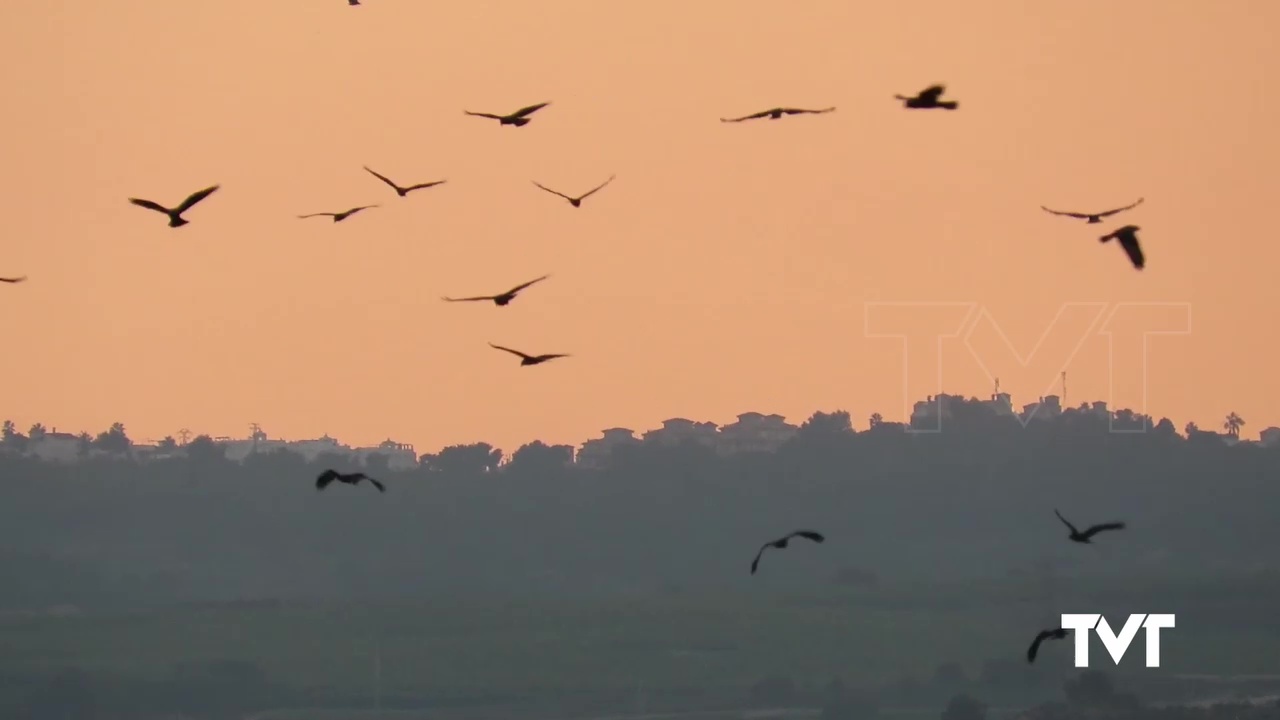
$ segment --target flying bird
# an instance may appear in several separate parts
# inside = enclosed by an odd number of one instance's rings
[[[27,276],[19,276],[21,277],[7,278],[0,278],[0,282],[9,283],[14,284],[23,282],[27,280]]]
[[[801,537],[817,543],[822,543],[825,538],[819,533],[807,530],[798,530],[776,540],[766,543],[760,548],[751,565],[751,574],[755,574],[759,563],[763,553],[767,548],[771,547],[779,549],[785,549],[788,545],[789,540],[794,537]]]
[[[169,227],[174,228],[181,227],[189,222],[180,216],[220,188],[218,184],[193,193],[189,196],[176,208],[171,209],[149,200],[134,198],[129,198],[129,202],[138,206],[166,214],[169,218]]]
[[[545,275],[538,278],[519,285],[497,295],[458,298],[442,297],[443,300],[449,302],[459,302],[491,300],[498,306],[504,306],[510,303],[516,296],[519,292],[540,281],[547,279],[550,275]]]
[[[583,200],[602,189],[609,184],[615,179],[616,175],[611,175],[611,177],[603,183],[593,189],[582,195],[577,197],[572,197],[546,187],[535,181],[532,181],[535,186],[547,192],[558,196],[567,200],[574,208],[579,208]]]
[[[940,101],[939,97],[945,92],[945,85],[938,84],[928,87],[912,97],[900,95],[894,95],[896,99],[903,101],[905,107],[911,109],[926,109],[941,108],[949,110],[954,110],[958,108],[958,102],[952,101]]]
[[[1145,199],[1140,198],[1135,203],[1122,207],[1098,213],[1084,213],[1057,211],[1046,207],[1042,205],[1042,209],[1052,214],[1087,220],[1087,223],[1091,224],[1100,223],[1102,218],[1106,217],[1129,210],[1141,204]]]
[[[532,356],[516,350],[490,343],[488,344],[492,347],[521,357],[521,366],[530,366],[539,364],[556,358],[569,357],[569,354],[547,354]]]
[[[415,190],[428,188],[448,182],[445,180],[415,184],[408,187],[401,187],[385,176],[380,174],[364,165],[365,170],[388,185],[395,190],[400,197],[404,197],[410,192]]]
[[[348,0],[349,7],[350,6],[357,6],[361,5],[360,0]]]
[[[781,118],[785,115],[806,114],[820,114],[832,112],[837,108],[831,107],[817,110],[796,108],[783,108],[779,107],[736,118],[721,118],[721,122],[732,122],[736,123],[754,119],[758,119],[767,117],[772,120],[776,120]]]
[[[316,487],[318,491],[323,490],[334,481],[352,485],[356,485],[362,481],[367,480],[381,492],[385,492],[385,486],[379,481],[360,472],[348,473],[340,473],[332,469],[327,469],[316,478]]]
[[[1067,634],[1067,630],[1063,628],[1056,628],[1058,629],[1046,630],[1039,632],[1027,651],[1027,659],[1028,663],[1033,663],[1038,652],[1039,647],[1044,640],[1049,639],[1064,639]]]
[[[1135,225],[1126,225],[1109,234],[1100,237],[1100,241],[1105,243],[1112,239],[1116,239],[1124,250],[1134,267],[1141,271],[1145,265],[1145,258],[1136,234],[1140,227]]]
[[[529,123],[531,118],[527,117],[551,103],[545,102],[525,107],[508,115],[500,115],[489,113],[480,113],[463,110],[465,114],[473,116],[489,118],[498,120],[501,125],[512,125],[516,127],[520,127]]]
[[[375,205],[360,206],[338,213],[327,212],[307,214],[298,216],[299,219],[305,219],[315,217],[332,217],[334,223],[340,222],[359,212],[367,209],[379,207],[376,203]]]
[[[1055,513],[1060,520],[1070,529],[1069,539],[1076,542],[1083,543],[1091,543],[1090,538],[1096,534],[1103,531],[1124,529],[1127,526],[1122,522],[1105,523],[1092,526],[1082,533],[1073,525],[1068,521],[1055,509]]]

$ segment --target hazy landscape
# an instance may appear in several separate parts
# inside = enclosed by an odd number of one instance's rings
[[[884,706],[936,714],[953,694],[966,692],[993,706],[1025,706],[1052,699],[1074,677],[1069,642],[1048,649],[1033,667],[1021,657],[1032,633],[1064,612],[1101,612],[1118,622],[1130,612],[1176,612],[1178,627],[1162,634],[1163,667],[1148,670],[1136,645],[1114,672],[1116,685],[1149,701],[1199,699],[1240,687],[1171,680],[1175,675],[1244,676],[1273,673],[1280,575],[1275,558],[1280,449],[1226,442],[1220,433],[1177,434],[1170,423],[1129,416],[1135,432],[1116,432],[1111,420],[1083,410],[1026,425],[977,401],[955,405],[942,433],[912,433],[892,422],[855,433],[847,412],[817,413],[777,452],[722,457],[697,445],[621,447],[602,470],[574,467],[550,446],[530,445],[499,466],[502,452],[487,446],[447,448],[412,473],[364,468],[389,486],[385,496],[366,486],[314,491],[313,476],[333,462],[276,450],[229,463],[206,437],[190,441],[187,458],[135,463],[125,455],[61,465],[4,453],[0,573],[23,581],[0,587],[9,704],[26,707],[33,686],[81,679],[103,710],[248,711],[282,706],[391,707],[501,705],[606,714],[646,708],[826,707],[832,682]],[[1053,511],[1125,518],[1130,530],[1087,547],[1069,546]],[[821,527],[829,541],[766,557],[755,577],[746,568],[759,541],[795,526]],[[1254,695],[1280,687],[1264,678]]]

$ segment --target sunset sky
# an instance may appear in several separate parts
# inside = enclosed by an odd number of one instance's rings
[[[1280,4],[1263,0],[1012,0],[970,3],[735,0],[369,0],[354,9],[340,0],[54,0],[0,5],[7,140],[0,176],[6,229],[0,276],[29,275],[27,284],[0,286],[7,350],[0,357],[0,415],[18,423],[97,432],[120,420],[136,442],[191,431],[244,437],[255,421],[273,438],[332,436],[356,446],[392,438],[426,451],[484,439],[510,452],[531,439],[577,444],[614,425],[646,430],[673,416],[726,423],[746,410],[782,414],[798,424],[816,410],[849,409],[860,428],[873,411],[901,421],[909,401],[941,391],[987,397],[995,375],[1019,406],[1058,389],[1059,370],[1068,371],[1068,404],[1093,399],[1215,429],[1230,410],[1246,418],[1245,437],[1280,421],[1276,207],[1280,108],[1274,89]],[[215,182],[223,186],[174,229],[128,196],[170,205]],[[944,82],[959,111],[907,111],[891,97]],[[506,306],[442,303],[440,295],[492,294],[548,272],[553,275]],[[1149,263],[1140,273],[1100,234],[1137,223]],[[839,108],[833,113],[725,125],[718,120],[780,105]],[[1141,198],[1145,204],[1098,225],[1047,215],[1039,207],[1100,212]],[[523,129],[463,115],[463,110],[504,112],[550,100]],[[404,184],[447,178],[447,184],[400,198],[360,168],[366,164]],[[564,352],[574,356],[526,369],[487,341],[535,353]],[[578,195],[616,173],[617,181],[575,209],[530,182]],[[340,224],[295,215],[382,203]],[[943,341],[939,389],[934,335],[958,332],[966,311],[974,332]],[[1113,360],[1101,328],[1116,306]],[[1142,329],[1176,334],[1150,337],[1143,376]],[[906,376],[901,340],[868,335],[910,335]],[[867,302],[909,304],[867,312]]]

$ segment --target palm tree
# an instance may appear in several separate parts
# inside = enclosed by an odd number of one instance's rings
[[[1189,421],[1184,428],[1184,434],[1188,437],[1200,431],[1198,425],[1193,421]]]
[[[1224,419],[1223,427],[1231,437],[1235,438],[1239,437],[1240,428],[1247,423],[1233,411]]]
[[[883,422],[883,418],[881,414],[877,412],[872,414],[869,419],[869,427],[873,428],[879,426]]]
[[[28,432],[28,436],[32,441],[37,441],[43,438],[47,434],[47,430],[41,423],[37,422],[30,427]]]

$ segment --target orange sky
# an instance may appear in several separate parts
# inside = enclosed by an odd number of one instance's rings
[[[0,200],[7,223],[0,275],[29,274],[26,285],[0,287],[8,350],[0,356],[0,413],[18,423],[98,431],[119,419],[139,441],[179,430],[241,436],[255,420],[274,438],[331,435],[354,445],[394,438],[426,450],[483,439],[510,451],[529,439],[578,443],[613,425],[646,429],[673,415],[727,423],[740,411],[778,412],[798,423],[818,408],[904,417],[902,344],[868,336],[865,301],[974,303],[990,312],[969,343],[1020,405],[1049,390],[1068,356],[1068,402],[1101,399],[1142,410],[1141,345],[1117,342],[1115,393],[1109,389],[1106,336],[1083,333],[1116,303],[1181,303],[1190,308],[1190,333],[1150,340],[1145,411],[1215,427],[1229,410],[1246,418],[1246,437],[1280,420],[1274,358],[1280,338],[1274,219],[1280,102],[1272,92],[1280,3],[1179,0],[853,3],[848,0],[459,1],[371,0],[354,9],[339,0],[65,1],[0,4],[0,44],[9,142],[0,169]],[[985,397],[992,381],[958,338],[943,345],[943,390]],[[213,182],[224,186],[171,231],[162,216],[127,204],[130,195],[170,205]],[[1149,266],[1140,274],[1097,236],[1129,221],[1140,226]],[[944,81],[960,111],[907,112],[890,97]],[[441,303],[440,295],[493,293],[547,272],[554,275],[507,306]],[[717,119],[779,105],[840,108],[833,114],[727,125]],[[1101,226],[1047,215],[1038,206],[1101,211],[1142,197],[1146,204]],[[519,130],[463,115],[462,110],[506,112],[540,101],[553,102]],[[1186,317],[1137,304],[1118,325],[1177,331]],[[937,371],[917,351],[909,361],[911,398],[937,391]],[[404,184],[446,178],[448,184],[400,198],[360,169],[365,163]],[[576,210],[529,182],[582,193],[616,172],[618,180]],[[575,356],[528,369],[485,343]],[[925,336],[940,320],[927,309],[908,329],[886,314],[871,331]],[[1002,335],[1025,356],[1067,302],[1101,304],[1069,307],[1025,370],[1003,348]],[[339,224],[294,216],[373,202],[384,205]]]

